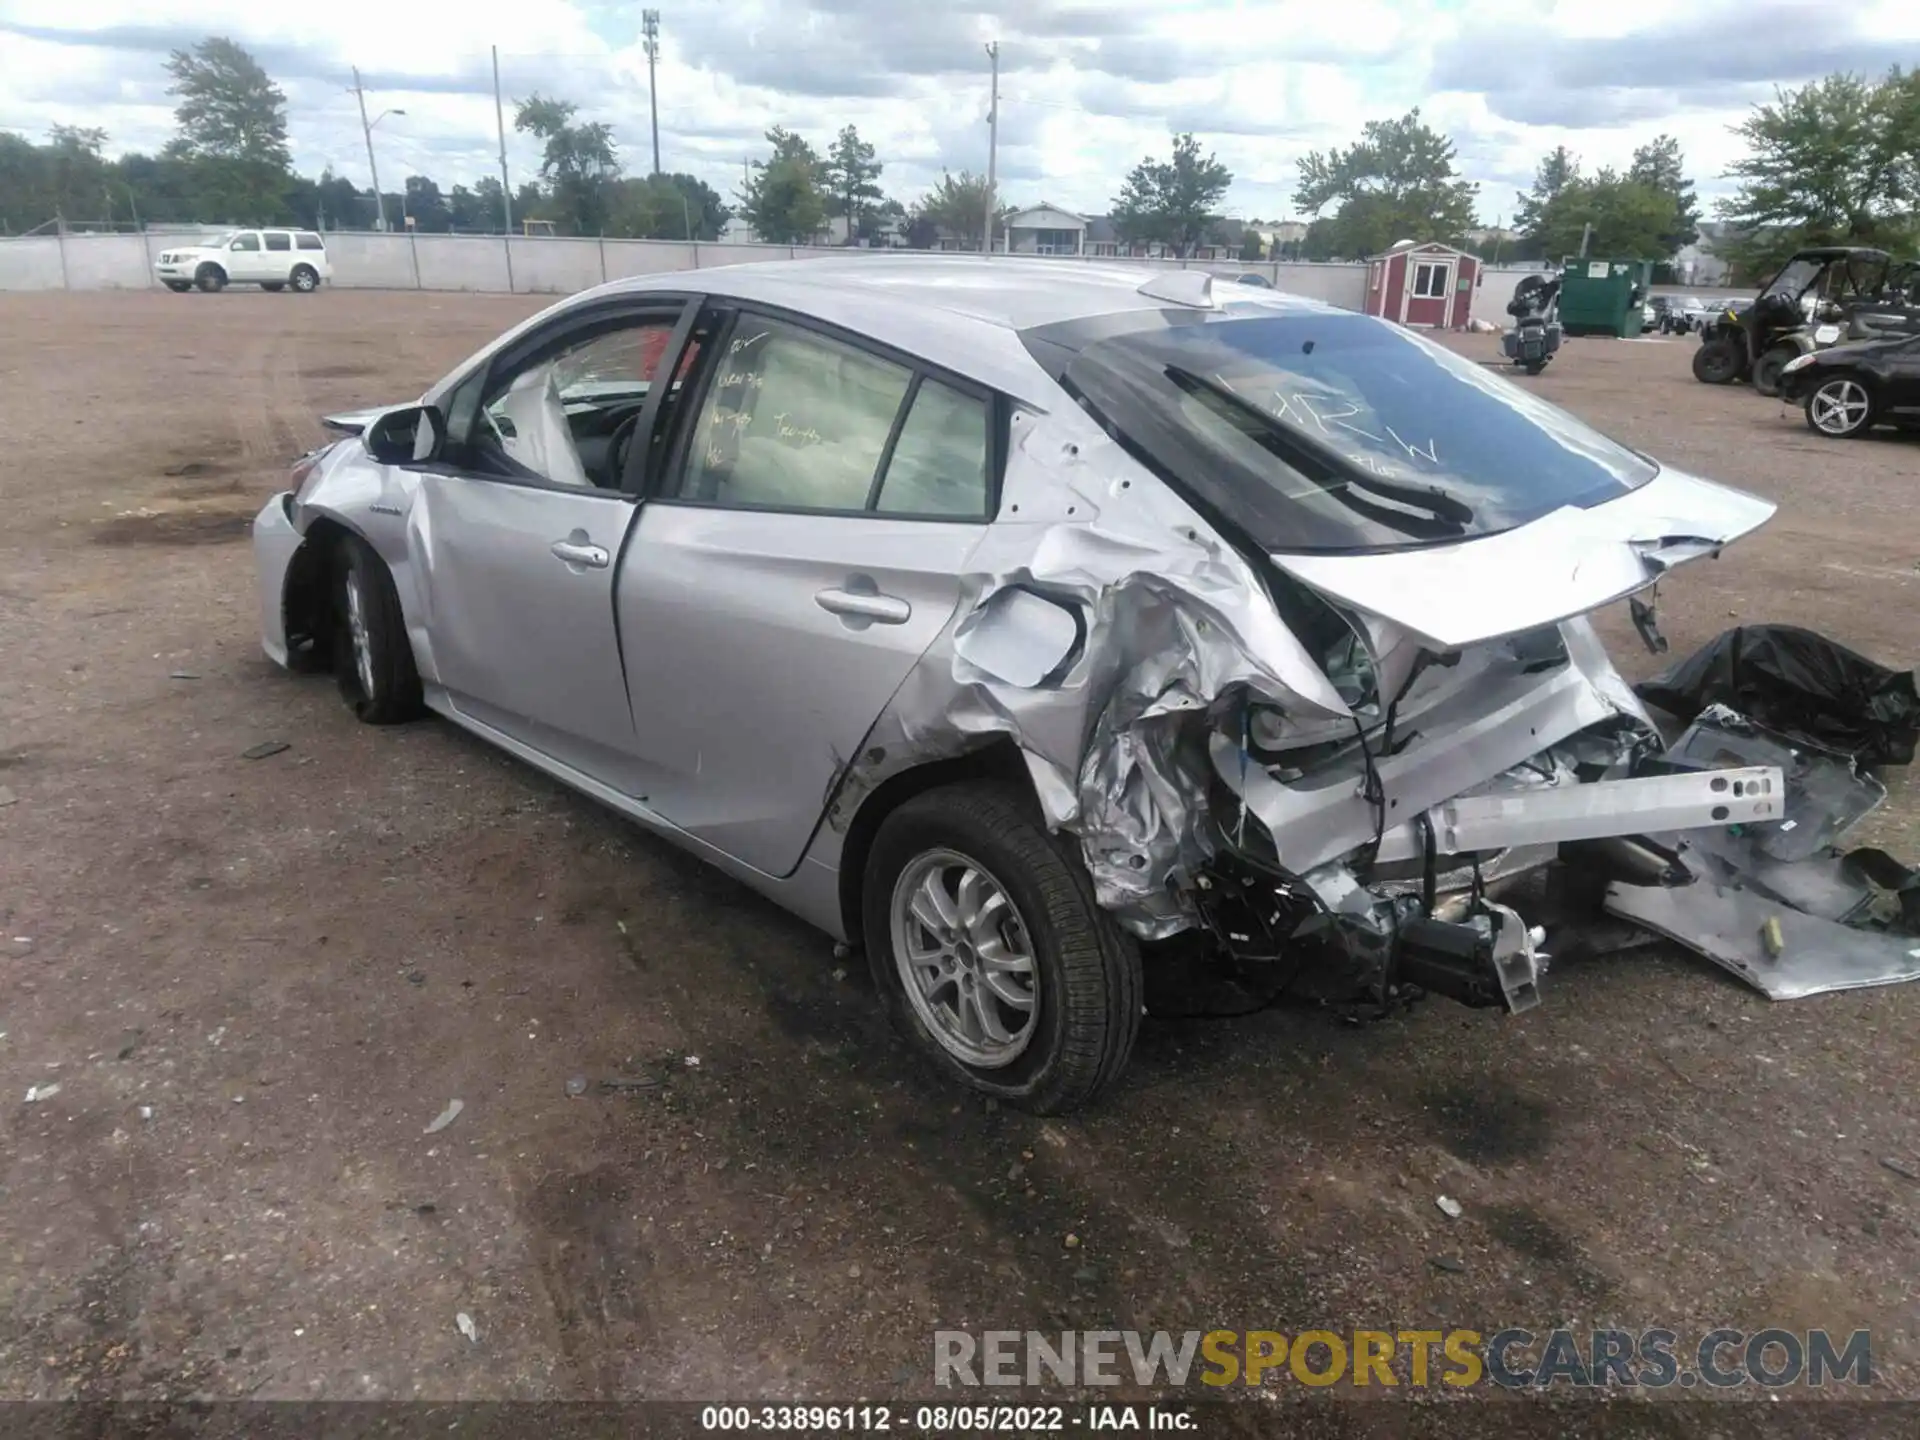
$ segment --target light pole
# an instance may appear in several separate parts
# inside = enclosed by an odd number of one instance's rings
[[[656,64],[659,51],[659,31],[660,11],[649,8],[642,11],[644,47],[648,59],[653,161],[653,175],[659,175],[661,171],[658,125]]]
[[[384,119],[391,115],[406,115],[406,110],[399,108],[384,110],[370,121],[367,117],[366,102],[357,67],[354,67],[354,92],[358,100],[376,206],[376,228],[383,233],[388,229],[384,213],[384,202],[379,184],[372,140],[372,130]]]

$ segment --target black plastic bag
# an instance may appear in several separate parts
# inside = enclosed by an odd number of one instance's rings
[[[1764,726],[1818,746],[1850,754],[1862,765],[1911,764],[1920,734],[1920,698],[1913,671],[1892,671],[1808,629],[1778,625],[1758,625],[1731,629],[1662,674],[1635,687],[1641,699],[1690,723],[1707,705],[1724,704]]]

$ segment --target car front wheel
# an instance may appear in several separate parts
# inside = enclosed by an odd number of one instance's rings
[[[421,687],[397,592],[387,567],[374,550],[357,536],[346,536],[341,543],[334,579],[334,654],[336,677],[343,697],[361,721],[371,724],[394,724],[413,718],[421,711]]]
[[[1741,357],[1733,342],[1722,338],[1704,339],[1691,361],[1694,378],[1703,383],[1719,385],[1732,383],[1738,378],[1741,366]]]
[[[1141,1018],[1141,964],[1137,946],[1094,901],[1093,888],[1071,838],[1051,836],[1020,789],[1003,783],[969,782],[935,789],[904,803],[884,821],[873,843],[864,877],[863,930],[874,979],[896,1026],[947,1073],[979,1091],[1043,1114],[1084,1106],[1119,1075],[1130,1053]]]
[[[1842,376],[1828,380],[1809,393],[1804,403],[1807,425],[1818,433],[1835,438],[1853,438],[1866,434],[1873,424],[1874,409],[1871,395],[1858,380]]]
[[[217,265],[209,263],[200,266],[196,271],[195,284],[203,293],[216,293],[224,289],[227,283],[227,274]]]

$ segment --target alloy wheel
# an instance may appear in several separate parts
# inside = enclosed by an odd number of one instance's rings
[[[910,1006],[940,1046],[962,1063],[981,1069],[1000,1069],[1015,1062],[1033,1040],[1039,1016],[1038,975],[1030,932],[1004,886],[979,863],[954,850],[925,851],[904,868],[894,886],[889,909],[893,956]]]
[[[346,577],[345,592],[348,625],[353,652],[356,673],[364,699],[372,700],[376,691],[371,639],[366,618],[366,606],[362,594],[360,574],[352,570]]]
[[[1829,435],[1845,436],[1858,429],[1865,422],[1870,406],[1869,399],[1863,387],[1856,381],[1848,379],[1835,379],[1820,387],[1809,399],[1808,414],[1816,428]]]

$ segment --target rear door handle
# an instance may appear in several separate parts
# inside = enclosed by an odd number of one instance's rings
[[[552,554],[570,566],[586,568],[605,568],[611,563],[608,550],[595,545],[567,540],[553,542],[550,548]]]
[[[911,605],[903,599],[883,594],[857,592],[834,588],[816,593],[816,603],[829,612],[848,618],[883,624],[904,624],[911,618]]]

